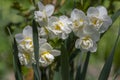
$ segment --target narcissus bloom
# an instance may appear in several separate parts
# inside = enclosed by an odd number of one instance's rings
[[[88,26],[84,28],[83,33],[82,32],[79,36],[79,40],[78,38],[75,43],[75,47],[82,50],[83,51],[85,51],[96,52],[97,48],[96,42],[99,40],[100,36],[101,35],[97,32],[99,31],[94,30],[96,29],[90,28],[93,26]]]
[[[34,58],[33,54],[34,56],[33,52],[34,54],[33,49],[34,51],[33,45],[32,34],[32,30],[31,26],[26,26],[23,30],[23,32],[15,35],[15,38],[18,44],[18,49],[19,51],[18,56],[21,64],[24,65],[30,65],[32,62],[33,61],[35,60],[31,60]]]
[[[41,66],[45,67],[51,64],[54,60],[54,56],[59,56],[60,55],[60,51],[58,50],[53,49],[53,48],[50,44],[46,43],[40,46],[40,52],[39,50],[40,54],[39,52],[40,58],[39,57],[40,66]]]
[[[38,2],[38,5],[39,11],[36,11],[34,12],[35,18],[36,21],[39,22],[40,25],[42,26],[46,25],[47,19],[49,17],[53,14],[54,10],[54,6],[50,4],[48,4],[45,6],[40,2]]]
[[[112,21],[110,17],[108,16],[106,8],[102,6],[97,6],[99,7],[94,8],[96,7],[90,7],[87,12],[87,16],[88,16],[90,20],[90,24],[98,31],[101,33],[105,32],[112,23]]]
[[[75,34],[75,35],[79,36],[79,35],[82,31],[85,25],[86,26],[88,23],[88,19],[86,15],[85,15],[83,11],[76,9],[74,9],[71,13],[71,17],[72,25],[72,29]]]
[[[70,27],[72,22],[69,20],[67,16],[60,16],[59,18],[55,17],[54,18],[53,16],[49,18],[48,25],[48,29],[52,32],[53,32],[55,36],[60,37],[58,38],[66,39],[71,31],[71,28]]]

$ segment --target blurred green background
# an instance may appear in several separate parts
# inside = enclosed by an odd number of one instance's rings
[[[32,14],[34,9],[35,9],[33,4],[32,1],[33,0],[0,0],[0,80],[14,80],[13,66],[12,57],[12,43],[11,38],[9,34],[9,31],[13,33],[11,34],[14,35],[16,33],[21,32],[22,28],[28,24],[30,24],[31,21],[33,17],[34,16],[30,14]],[[113,24],[111,27],[101,39],[98,44],[98,49],[96,53],[92,54],[88,68],[87,79],[85,80],[95,80],[97,79],[101,69],[102,69],[103,64],[111,50],[117,36],[118,30],[120,26],[120,16]],[[108,11],[108,14],[111,16],[117,11],[120,9],[120,0],[43,0],[43,2],[44,4],[51,3],[55,5],[56,9],[55,15],[66,14],[68,14],[69,15],[72,9],[76,7],[86,12],[87,8],[91,6],[97,6],[102,5],[106,7]],[[113,73],[119,70],[120,68],[120,40],[119,40],[115,53],[114,61],[113,65],[112,72]],[[114,74],[111,74],[109,80],[114,76]]]

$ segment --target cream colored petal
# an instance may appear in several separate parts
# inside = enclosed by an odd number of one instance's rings
[[[48,50],[48,51],[53,49],[51,45],[47,43],[45,43],[39,47],[42,49],[44,49]]]
[[[82,20],[85,16],[84,12],[80,10],[76,9],[74,9],[71,13],[71,18],[74,20],[72,21],[82,18]]]
[[[49,4],[45,6],[45,9],[47,17],[49,17],[53,14],[54,10],[55,9],[53,5]]]
[[[95,7],[91,7],[89,8],[88,8],[87,12],[87,16],[90,17],[95,16],[99,16],[99,12]]]
[[[80,44],[81,40],[79,39],[77,39],[75,43],[75,48],[81,49],[80,48]]]
[[[23,30],[23,34],[25,37],[29,37],[32,38],[32,27],[28,25],[29,26],[26,26]]]
[[[23,34],[20,33],[15,35],[15,40],[16,38],[17,43],[19,43],[24,40],[24,38]]]
[[[105,32],[112,23],[112,20],[109,16],[105,15],[103,16],[104,20],[104,21],[102,25],[99,30],[100,34],[101,33]]]
[[[100,16],[107,15],[107,11],[105,7],[103,6],[99,6],[95,8],[99,11],[99,14]]]
[[[52,50],[50,53],[54,56],[58,56],[62,53],[58,50]]]
[[[38,7],[41,12],[45,7],[39,0],[38,5]]]
[[[97,44],[95,42],[92,48],[90,48],[91,53],[92,52],[96,52],[97,50]]]

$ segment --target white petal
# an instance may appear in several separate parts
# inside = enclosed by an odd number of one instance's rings
[[[68,36],[68,34],[64,33],[62,33],[61,37],[62,39],[66,39]]]
[[[80,10],[76,9],[74,9],[71,14],[71,18],[74,20],[82,18],[82,20],[85,16],[84,12]]]
[[[47,42],[47,40],[43,38],[40,38],[39,41],[39,46],[40,46],[45,43]]]
[[[57,22],[59,19],[57,17],[53,16],[49,18],[48,21],[48,27],[51,27],[53,24],[53,22]]]
[[[97,44],[95,42],[92,48],[90,48],[91,53],[92,52],[96,52],[97,50]]]
[[[45,6],[45,9],[47,17],[51,16],[53,14],[54,10],[55,9],[53,5],[48,4],[48,5]]]
[[[23,34],[20,33],[15,35],[15,40],[16,38],[17,43],[19,43],[24,39]]]
[[[58,56],[62,53],[58,50],[52,50],[50,53],[55,56]]]
[[[38,2],[38,7],[41,12],[45,7],[41,2]]]
[[[54,56],[51,54],[47,54],[46,57],[50,62],[50,63],[54,60]]]
[[[100,34],[101,33],[105,32],[112,23],[112,20],[109,16],[105,15],[106,16],[102,16],[104,17],[104,21],[103,24],[99,30]]]
[[[89,8],[88,8],[87,12],[87,16],[90,17],[95,16],[99,16],[99,12],[95,7],[91,7]]]
[[[23,34],[25,37],[29,37],[32,38],[32,27],[28,25],[29,26],[26,26],[23,30]]]
[[[53,49],[51,45],[47,43],[45,43],[39,47],[42,49],[51,50]]]
[[[62,16],[60,16],[59,19],[61,22],[63,20],[64,21],[68,20],[68,17],[64,15]]]
[[[83,32],[84,30],[84,34],[90,36],[93,40],[94,41],[98,41],[100,39],[100,35],[98,31],[92,26],[86,26],[85,28],[84,26]]]
[[[98,9],[99,13],[100,16],[107,15],[107,11],[105,7],[101,6],[99,6],[95,8]]]
[[[77,39],[75,43],[75,48],[78,48],[79,50],[80,46],[80,41],[82,40],[78,39]]]

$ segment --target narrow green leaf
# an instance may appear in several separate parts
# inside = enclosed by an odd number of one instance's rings
[[[63,44],[62,42],[61,49],[61,70],[62,80],[70,80],[69,77],[70,77],[69,72],[69,58],[66,46],[66,43],[65,40]]]
[[[77,70],[75,80],[81,80],[82,77],[81,72],[81,66],[80,64]]]
[[[62,80],[61,77],[60,71],[55,71],[54,73],[53,80]]]
[[[15,72],[15,76],[16,80],[23,80],[21,69],[21,67],[18,56],[18,50],[16,40],[14,38],[13,49],[14,49],[13,54],[13,59]]]
[[[38,34],[37,25],[35,21],[33,19],[33,26],[32,24],[33,32],[33,40],[34,48],[34,52],[35,56],[36,64],[33,64],[33,67],[35,75],[34,78],[35,76],[37,80],[41,80],[41,75],[39,67],[39,47]]]
[[[120,9],[115,13],[114,13],[112,17],[111,16],[112,19],[113,24],[114,23],[120,15]]]
[[[113,59],[115,52],[115,48],[116,50],[117,43],[119,39],[120,33],[120,27],[119,30],[118,35],[112,50],[104,65],[100,74],[99,79],[100,80],[107,80],[109,76],[112,65]]]
[[[119,71],[117,71],[113,80],[117,80],[116,79],[120,74],[120,69],[117,70]]]
[[[90,57],[90,54],[92,53],[88,52],[87,52],[85,60],[83,67],[83,69],[81,69],[81,64],[79,65],[77,71],[76,75],[76,79],[74,80],[85,80],[87,70]]]
[[[81,51],[80,49],[75,49],[70,56],[69,62],[71,63],[74,59]]]
[[[85,61],[83,67],[82,74],[81,72],[82,77],[81,80],[85,80],[87,70],[90,57],[90,54],[92,53],[88,52],[87,52]]]

